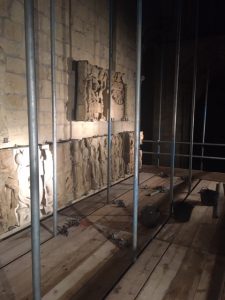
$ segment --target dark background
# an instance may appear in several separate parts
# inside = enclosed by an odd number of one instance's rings
[[[199,34],[197,87],[194,139],[195,142],[202,142],[203,115],[204,107],[206,75],[209,67],[210,70],[210,79],[208,95],[208,105],[205,142],[214,143],[225,143],[225,43],[225,1],[205,1],[201,0],[199,3]],[[143,0],[142,71],[145,78],[142,84],[141,111],[141,129],[144,131],[145,139],[154,139],[154,133],[157,127],[153,124],[154,116],[158,102],[159,76],[161,48],[170,45],[174,50],[174,56],[165,54],[164,85],[174,78],[175,58],[176,30],[178,10],[178,0],[164,0],[159,1]],[[195,31],[196,0],[184,0],[182,6],[181,52],[186,54],[181,55],[181,76],[179,82],[191,84],[193,73],[193,50]],[[225,161],[208,160],[204,160],[204,170],[217,171],[225,172]],[[225,147],[205,147],[205,155],[210,156],[225,156]],[[200,169],[200,160],[193,159],[193,168]],[[153,163],[151,157],[143,155],[144,163]],[[183,159],[179,166],[188,167],[188,159]],[[200,154],[201,148],[198,146],[194,146],[194,154]],[[165,126],[171,128],[171,119],[170,121],[162,123],[162,127]],[[191,104],[191,97],[178,99],[178,101],[189,101]],[[143,148],[151,151],[153,148],[149,145],[144,145]],[[189,64],[189,68],[182,66]],[[188,135],[190,134],[190,126],[188,126],[189,130]],[[186,153],[190,152],[187,147]],[[192,88],[190,84],[190,93]]]

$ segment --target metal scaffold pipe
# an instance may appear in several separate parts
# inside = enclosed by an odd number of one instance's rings
[[[34,7],[33,0],[24,0],[25,24],[25,37],[26,59],[26,67],[27,89],[28,113],[29,141],[30,165],[30,185],[31,207],[31,232],[32,254],[32,273],[33,295],[34,300],[41,300],[41,292],[40,288],[41,284],[40,259],[40,216],[39,193],[39,165],[38,142],[37,108],[36,93],[35,59],[34,25]]]
[[[50,21],[51,43],[51,81],[52,103],[52,128],[53,150],[53,233],[55,237],[57,234],[57,212],[58,208],[57,193],[57,122],[56,99],[56,70],[55,72],[56,66],[55,51],[56,23],[55,0],[50,0]]]
[[[139,191],[139,158],[140,136],[140,112],[141,90],[141,62],[142,52],[141,54],[142,48],[142,0],[137,0],[137,39],[136,58],[137,62],[136,63],[136,87],[135,110],[135,132],[134,155],[134,170],[133,193],[133,246],[134,260],[136,259],[137,251],[137,242],[138,220],[138,213]]]
[[[161,136],[161,120],[162,108],[162,104],[163,86],[163,80],[164,62],[164,46],[162,43],[161,48],[161,56],[160,73],[160,86],[159,103],[159,110],[158,127],[158,137],[157,150],[158,154],[157,159],[157,166],[159,169],[160,161],[160,154],[161,148],[160,144]]]
[[[199,13],[199,1],[197,0],[196,3],[196,11],[195,30],[195,36],[194,55],[194,60],[193,79],[192,99],[192,105],[191,122],[191,126],[190,143],[190,147],[189,151],[190,155],[189,162],[189,193],[191,192],[192,178],[192,172],[193,152],[193,143],[194,135],[195,115],[196,96],[197,80],[197,73],[198,53],[198,33]]]
[[[112,132],[111,108],[112,88],[112,76],[113,56],[113,0],[109,0],[109,66],[108,85],[109,89],[108,112],[108,147],[107,168],[107,203],[111,202],[110,201],[110,197],[111,177],[111,166],[112,160],[111,156]]]
[[[179,81],[179,77],[180,57],[180,53],[181,33],[181,25],[182,5],[182,1],[178,0],[178,11],[177,30],[176,34],[177,39],[176,43],[176,47],[175,68],[174,89],[173,112],[172,127],[171,150],[171,153],[170,151],[171,156],[170,173],[170,198],[171,210],[173,210],[174,187],[174,175],[175,161],[176,141],[176,132],[177,112],[178,93]]]
[[[206,83],[205,99],[204,104],[204,110],[203,125],[202,142],[203,146],[202,144],[201,151],[201,156],[204,156],[204,150],[205,138],[206,126],[207,114],[208,100],[208,96],[209,80],[210,75],[209,72],[209,67],[208,69]],[[201,162],[200,169],[203,170],[203,159],[201,159]]]

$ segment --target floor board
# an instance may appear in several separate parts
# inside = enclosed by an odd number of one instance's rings
[[[224,237],[225,225],[224,213],[221,218],[213,218],[213,208],[202,205],[199,192],[202,188],[216,189],[216,185],[224,176],[217,173],[215,177],[206,175],[203,180],[193,182],[193,190],[189,196],[185,197],[185,188],[182,193],[176,195],[175,200],[182,200],[182,197],[194,207],[189,221],[184,223],[179,223],[172,218],[168,222],[153,241],[141,255],[136,262],[120,280],[107,297],[107,299],[123,299],[130,300],[135,299],[142,300],[146,299],[157,300],[210,300],[225,299],[225,241]],[[155,250],[154,243],[159,242],[167,243],[164,252],[156,262],[152,257],[160,255],[160,251]],[[148,251],[150,251],[149,258],[155,263],[154,268],[148,271],[147,264],[143,263],[148,255]],[[177,175],[185,174],[183,170],[178,170]],[[135,278],[140,277],[141,284],[138,279],[135,282]],[[154,171],[151,167],[149,170]]]
[[[111,188],[111,197],[124,201],[125,207],[118,207],[113,203],[106,204],[107,191],[103,191],[65,209],[59,213],[59,225],[65,223],[69,218],[80,217],[81,221],[79,226],[69,228],[67,237],[60,235],[45,242],[41,245],[42,299],[66,300],[71,299],[79,300],[122,299],[149,299],[153,300],[166,299],[184,300],[189,299],[224,299],[225,291],[225,259],[224,218],[216,219],[212,217],[212,207],[206,207],[201,204],[199,191],[204,187],[215,189],[219,175],[213,180],[195,178],[192,183],[192,191],[189,196],[187,187],[181,178],[186,171],[178,170],[177,175],[174,179],[174,200],[191,202],[194,208],[190,220],[185,223],[178,223],[172,217],[155,238],[155,234],[161,225],[150,230],[139,223],[138,230],[138,251],[142,250],[147,245],[144,251],[138,258],[135,264],[132,264],[133,255],[132,250],[132,217],[133,203],[132,178],[127,179]],[[0,243],[0,264],[5,266],[0,269],[0,299],[32,299],[32,287],[30,241],[30,229],[27,229]],[[139,209],[146,205],[157,204],[163,213],[168,214],[169,203],[169,177],[161,177],[159,170],[154,174],[151,167],[148,173],[141,173],[140,179],[139,202]],[[51,233],[52,217],[43,222],[45,226],[42,230],[43,237],[47,239]],[[155,188],[162,185],[167,191],[149,196],[150,192]],[[151,243],[147,244],[152,239]]]

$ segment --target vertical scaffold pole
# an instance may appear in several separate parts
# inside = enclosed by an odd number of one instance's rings
[[[164,45],[162,42],[161,49],[161,56],[160,73],[160,86],[159,103],[159,111],[158,128],[158,133],[157,150],[157,165],[158,169],[160,165],[160,155],[161,147],[160,143],[161,137],[161,121],[162,107],[162,103],[163,87],[163,83],[164,59]]]
[[[137,0],[137,33],[136,64],[137,62],[136,69],[136,87],[135,110],[135,133],[134,156],[134,171],[133,194],[133,246],[134,260],[136,260],[137,250],[137,242],[138,220],[138,213],[139,191],[139,158],[140,136],[140,113],[141,91],[141,74],[142,40],[142,0]]]
[[[55,0],[50,0],[50,21],[51,43],[51,81],[52,103],[52,128],[53,150],[53,233],[55,237],[57,234],[57,212],[58,208],[57,193],[57,128],[56,95],[56,76],[55,72],[56,66],[55,53],[56,23],[55,2]]]
[[[113,0],[109,0],[109,67],[108,84],[109,90],[108,111],[108,148],[107,169],[107,203],[111,202],[110,201],[110,197],[111,177],[111,167],[112,159],[111,154],[112,154],[111,150],[112,142],[112,129],[111,110],[111,106],[112,86],[112,76],[113,56]]]
[[[198,53],[198,37],[199,9],[199,1],[197,0],[196,3],[196,11],[195,36],[194,55],[194,60],[193,79],[192,99],[192,104],[191,123],[190,137],[189,162],[189,193],[191,192],[192,180],[192,172],[193,152],[193,143],[194,135],[195,115],[195,111],[196,97],[197,77],[197,73]]]
[[[206,123],[207,117],[208,98],[209,81],[210,76],[209,67],[208,69],[206,83],[205,99],[204,104],[204,109],[203,126],[202,141],[203,145],[205,142]],[[204,144],[203,146],[202,144],[201,151],[201,155],[203,158],[204,154]],[[203,165],[204,161],[201,157],[201,162],[200,169],[203,170]]]
[[[173,110],[172,129],[171,147],[171,151],[170,180],[170,200],[171,210],[173,213],[173,208],[174,188],[174,174],[175,162],[176,142],[176,132],[177,112],[178,93],[179,81],[179,76],[180,58],[180,54],[181,34],[181,25],[182,5],[182,1],[178,0],[178,12],[177,29],[176,38],[177,36],[176,47],[175,68],[174,90]]]
[[[34,5],[33,0],[24,0],[25,24],[25,37],[26,59],[26,67],[27,89],[28,113],[29,142],[30,164],[30,184],[31,206],[31,232],[32,254],[32,274],[33,296],[33,300],[41,300],[41,290],[40,288],[41,284],[40,251],[40,216],[39,193],[39,163],[38,140],[37,110],[36,89],[35,62],[35,53],[34,30]]]

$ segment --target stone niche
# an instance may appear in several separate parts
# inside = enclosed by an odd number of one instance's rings
[[[75,118],[76,121],[106,121],[107,117],[108,103],[109,98],[108,93],[108,70],[102,68],[94,65],[89,64],[88,61],[77,61],[75,64]],[[126,104],[126,85],[123,78],[125,75],[119,72],[114,72],[112,75],[112,109],[111,116],[114,121],[123,120],[127,118],[125,110]]]
[[[82,197],[100,190],[106,186],[107,182],[107,136],[97,136],[99,137],[84,138],[80,140],[74,140],[58,143],[57,148],[57,177],[58,187],[57,191],[59,209]],[[1,191],[0,198],[0,234],[4,233],[11,230],[29,225],[31,220],[30,207],[30,178],[29,151],[28,147],[8,150],[1,148],[0,155],[0,187]],[[112,183],[120,180],[133,173],[134,143],[134,136],[133,132],[122,132],[112,136],[112,150],[111,171]],[[53,207],[53,202],[52,179],[53,169],[52,150],[50,145],[43,145],[39,147],[39,174],[40,216],[42,218],[52,213]]]

